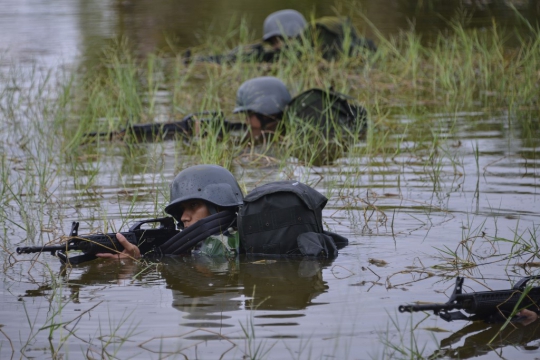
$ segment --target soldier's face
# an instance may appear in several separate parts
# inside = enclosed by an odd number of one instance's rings
[[[192,225],[198,221],[211,215],[205,203],[201,200],[190,200],[178,204],[183,212],[181,218],[182,223],[184,224],[184,229]]]
[[[253,137],[257,137],[261,135],[262,129],[262,125],[260,121],[257,117],[254,112],[248,112],[247,115],[246,122],[250,129],[251,133]]]
[[[268,40],[269,43],[274,50],[279,50],[282,48],[283,44],[283,38],[280,36],[274,36],[269,39]]]

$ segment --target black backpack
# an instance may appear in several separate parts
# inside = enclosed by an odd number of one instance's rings
[[[293,121],[301,120],[313,124],[316,128],[335,133],[336,127],[345,128],[354,133],[358,132],[360,136],[364,135],[367,128],[367,112],[365,108],[355,103],[352,98],[338,92],[314,88],[302,92],[290,101],[287,107],[287,116]]]
[[[324,231],[322,221],[322,211],[327,202],[327,198],[312,188],[297,181],[279,181],[266,184],[252,190],[244,199],[244,205],[240,207],[237,220],[242,250],[248,254],[263,255],[312,256],[333,257],[337,255],[337,249],[348,244],[348,240],[339,235]]]
[[[378,49],[372,40],[360,37],[357,30],[353,25],[350,18],[346,17],[341,17],[328,16],[319,18],[309,25],[306,31],[311,37],[312,43],[319,48],[322,53],[323,58],[327,60],[337,59],[345,52],[350,56],[357,56],[362,55],[367,51],[375,52]]]

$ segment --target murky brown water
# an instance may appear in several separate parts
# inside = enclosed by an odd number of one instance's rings
[[[500,25],[514,27],[518,22],[507,4],[514,4],[525,19],[535,23],[540,13],[539,5],[533,0],[474,0],[466,1],[454,0],[444,1],[360,0],[356,2],[342,1],[330,2],[321,0],[311,1],[295,1],[275,0],[264,2],[253,2],[238,0],[210,0],[201,4],[187,1],[165,0],[114,1],[108,0],[90,4],[85,1],[60,0],[53,3],[41,0],[29,0],[24,2],[4,1],[0,10],[0,51],[7,52],[7,57],[19,62],[57,63],[62,62],[70,63],[80,60],[93,62],[101,53],[106,42],[124,35],[142,54],[159,50],[180,50],[190,46],[197,46],[206,38],[222,38],[224,33],[238,28],[241,18],[245,18],[255,38],[262,36],[262,22],[270,12],[293,7],[308,17],[312,14],[316,17],[336,15],[336,10],[352,17],[356,26],[369,38],[374,38],[374,31],[359,14],[360,10],[385,37],[413,27],[426,39],[448,26],[447,20],[457,13],[470,27],[492,26],[492,18]],[[466,7],[463,3],[492,4],[488,6]]]
[[[409,352],[411,320],[417,344],[425,357],[443,347],[442,353],[453,358],[540,358],[538,325],[512,329],[490,345],[486,345],[499,328],[460,322],[447,323],[433,316],[397,314],[397,306],[418,300],[440,302],[448,299],[457,270],[444,252],[447,248],[482,265],[458,273],[471,277],[465,283],[467,290],[503,289],[528,271],[517,265],[528,260],[528,255],[513,258],[510,240],[521,237],[535,243],[540,217],[537,153],[540,143],[537,130],[528,138],[520,127],[508,126],[507,115],[488,113],[479,105],[477,111],[447,115],[434,112],[425,116],[439,119],[442,127],[453,125],[457,131],[449,133],[447,153],[431,162],[403,152],[389,159],[342,158],[335,164],[314,169],[292,166],[286,173],[313,185],[331,200],[323,213],[329,228],[350,238],[350,243],[335,260],[282,260],[261,262],[244,257],[235,262],[192,258],[172,259],[151,268],[98,260],[64,274],[57,259],[44,253],[37,263],[18,261],[3,253],[4,271],[1,275],[0,358],[75,358],[164,358],[237,359],[242,358],[355,359],[406,358],[398,350]],[[142,218],[162,215],[153,210],[168,200],[167,185],[174,176],[178,149],[173,142],[139,144],[128,150],[120,147],[96,165],[89,150],[88,158],[80,159],[72,173],[55,173],[48,181],[39,170],[49,166],[39,144],[27,139],[23,148],[16,123],[1,129],[3,158],[2,176],[8,175],[13,188],[2,188],[3,206],[0,219],[4,246],[11,251],[28,237],[40,242],[67,231],[71,221],[81,221],[81,233],[103,225],[103,213],[115,227],[125,226],[127,209]],[[4,6],[0,12],[0,48],[10,50],[3,63],[36,61],[52,67],[60,59],[69,63],[95,55],[103,42],[121,33],[137,39],[142,52],[164,46],[163,31],[174,32],[187,47],[198,43],[195,34],[215,31],[206,25],[225,26],[213,13],[227,19],[233,14],[250,14],[252,24],[259,24],[268,12],[291,5],[287,1],[258,4],[242,1],[218,1],[202,4],[169,1],[157,2],[56,2],[31,1]],[[387,35],[406,25],[405,16],[413,9],[398,1],[361,1],[375,25]],[[251,190],[263,174],[269,181],[287,176],[273,167],[262,169],[236,165],[233,172]],[[304,14],[315,8],[319,16],[333,12],[327,2],[294,2]],[[46,183],[53,198],[40,208],[29,190]],[[15,164],[26,151],[36,154],[35,165]],[[396,135],[394,140],[411,147],[420,145],[413,140]],[[428,32],[432,22],[421,16],[418,26]],[[27,193],[19,205],[9,193]],[[37,184],[17,183],[29,173]],[[465,253],[459,243],[466,239],[471,252]],[[414,119],[395,117],[396,121],[413,123]],[[29,223],[36,227],[35,231],[22,229]],[[506,12],[492,10],[502,18]],[[477,23],[488,20],[478,15]],[[149,168],[145,159],[153,159]],[[109,147],[94,151],[111,151]]]

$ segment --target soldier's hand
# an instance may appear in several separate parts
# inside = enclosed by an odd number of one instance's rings
[[[522,309],[516,314],[517,318],[516,321],[519,322],[525,326],[530,324],[538,319],[538,315],[534,312],[527,309]]]
[[[120,253],[113,254],[109,253],[100,253],[96,254],[95,253],[96,257],[103,258],[126,259],[126,258],[135,259],[139,259],[141,256],[139,248],[135,245],[129,242],[121,233],[116,233],[116,237],[120,243],[125,249]]]

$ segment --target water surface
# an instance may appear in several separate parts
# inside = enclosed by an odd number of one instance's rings
[[[16,246],[29,243],[42,244],[68,232],[71,221],[81,221],[81,233],[125,229],[134,220],[160,216],[168,198],[168,185],[178,171],[193,161],[175,141],[133,144],[124,143],[88,145],[71,165],[58,163],[61,140],[38,126],[30,134],[23,125],[40,115],[47,123],[55,120],[42,103],[20,108],[14,117],[8,100],[25,98],[25,85],[30,95],[40,91],[24,82],[22,75],[20,84],[3,84],[2,90],[19,94],[2,102],[1,167],[3,271],[1,276],[0,358],[164,358],[236,359],[240,358],[357,359],[402,358],[415,351],[455,358],[539,358],[537,324],[508,329],[490,345],[486,345],[500,328],[463,322],[448,323],[432,315],[396,313],[398,305],[418,301],[444,302],[451,293],[456,275],[466,276],[466,290],[506,289],[521,277],[536,272],[536,241],[539,219],[537,152],[540,138],[537,127],[527,131],[513,114],[484,108],[481,104],[450,114],[434,107],[421,116],[435,120],[447,137],[436,155],[413,135],[395,134],[387,146],[396,156],[361,158],[350,155],[325,166],[308,168],[293,162],[287,169],[235,161],[232,171],[248,191],[265,181],[295,178],[312,185],[330,199],[323,215],[329,229],[349,238],[350,244],[334,259],[255,259],[241,256],[237,261],[202,258],[177,258],[151,264],[98,260],[67,270],[50,253],[34,257],[11,254]],[[175,33],[178,48],[199,45],[200,36],[218,34],[232,15],[245,15],[259,37],[259,24],[269,12],[293,5],[289,1],[257,3],[240,1],[218,1],[201,4],[182,2],[102,2],[91,6],[85,2],[46,2],[37,0],[5,5],[0,12],[0,46],[9,52],[2,65],[39,64],[45,70],[70,68],[86,61],[94,61],[107,42],[122,34],[134,40],[141,54],[166,46],[165,33]],[[397,33],[416,10],[398,1],[361,1],[369,17],[385,36]],[[332,7],[324,1],[294,3],[303,13],[332,14]],[[420,11],[417,25],[421,33],[445,25]],[[482,27],[490,22],[486,11],[478,12],[471,26]],[[414,126],[418,119],[389,114],[392,122]],[[495,6],[491,12],[503,24],[508,13]],[[537,109],[529,117],[538,120]],[[357,17],[358,28],[366,25]]]

